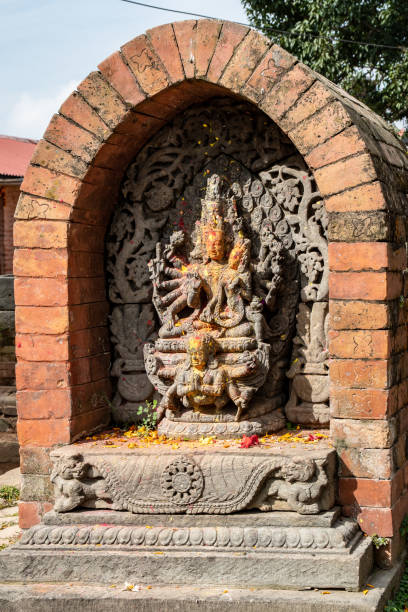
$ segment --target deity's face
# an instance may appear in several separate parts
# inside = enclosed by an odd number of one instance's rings
[[[205,233],[205,244],[208,257],[212,260],[217,261],[221,261],[224,256],[224,240],[225,242],[224,232],[221,230],[210,230]]]
[[[207,363],[208,355],[206,347],[202,339],[200,338],[194,337],[189,340],[188,350],[190,357],[191,361],[191,365],[195,368],[199,369],[203,369]]]

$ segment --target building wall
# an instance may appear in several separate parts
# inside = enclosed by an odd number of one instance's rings
[[[0,204],[1,208],[0,223],[0,274],[12,274],[13,268],[13,230],[14,214],[19,196],[20,189],[20,185],[3,185],[0,189]]]

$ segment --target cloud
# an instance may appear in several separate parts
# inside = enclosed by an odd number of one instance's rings
[[[62,103],[76,87],[78,81],[71,80],[65,84],[58,87],[54,93],[48,96],[35,94],[27,92],[22,92],[15,103],[11,106],[8,118],[6,118],[6,129],[4,133],[14,136],[32,138],[40,138],[47,126],[52,115],[57,112]]]

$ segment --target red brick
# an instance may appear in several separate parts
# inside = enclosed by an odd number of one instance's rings
[[[110,408],[104,408],[96,411],[91,411],[74,417],[71,422],[71,435],[73,439],[78,439],[103,426],[109,425],[110,419]]]
[[[343,359],[352,358],[358,359],[365,358],[371,359],[376,358],[385,358],[390,356],[392,351],[391,333],[387,330],[343,330],[339,331],[335,330],[329,330],[329,348],[331,356]]]
[[[332,151],[336,150],[341,144],[336,143],[336,138],[332,138],[351,124],[351,119],[341,103],[337,100],[331,102],[320,110],[314,115],[301,123],[288,134],[291,139],[296,145],[300,153],[304,154],[313,149],[313,154],[316,147],[330,138],[330,146]],[[348,141],[345,139],[342,157],[348,156]],[[310,156],[307,156],[306,161],[310,165]],[[347,152],[345,156],[344,151]]]
[[[42,516],[53,508],[53,504],[46,502],[30,502],[21,501],[19,504],[19,527],[22,529],[27,529],[41,522]]]
[[[104,60],[98,67],[101,72],[107,80],[116,90],[121,96],[125,102],[134,106],[145,100],[145,96],[142,92],[138,84],[133,75],[124,61],[121,54],[117,51]]]
[[[251,75],[270,45],[270,41],[254,30],[250,30],[240,45],[236,49],[233,56],[218,82],[225,87],[235,92],[240,92],[246,81]]]
[[[370,300],[389,300],[394,299],[400,296],[402,288],[402,280],[399,274],[392,272],[332,272],[329,277],[329,291],[331,299]]]
[[[202,77],[207,74],[208,68],[218,41],[222,24],[220,22],[213,20],[202,19],[197,21],[196,45],[195,54],[195,73],[196,77]]]
[[[86,329],[70,333],[70,347],[71,355],[74,359],[106,352],[110,349],[109,337],[107,328],[103,327],[95,327],[97,328]]]
[[[175,83],[184,80],[184,72],[174,33],[172,24],[165,24],[146,31],[146,33],[155,51],[160,58],[169,76],[172,83]]]
[[[393,456],[393,449],[371,449],[343,448],[339,447],[338,452],[340,467],[340,475],[344,477],[354,477],[380,479],[391,479],[394,469]]]
[[[391,537],[394,535],[393,518],[393,510],[390,508],[380,508],[362,507],[354,506],[354,512],[351,508],[347,513],[347,516],[351,516],[357,520],[363,532],[365,532],[368,536],[377,535],[381,537]]]
[[[331,416],[339,418],[370,419],[383,419],[396,412],[398,405],[397,387],[393,387],[391,390],[373,389],[349,389],[332,385],[330,393],[330,400]]]
[[[92,327],[107,325],[108,322],[109,306],[105,300],[100,302],[72,305],[70,306],[69,319],[69,326],[72,331]]]
[[[331,328],[335,330],[348,329],[375,329],[388,328],[390,323],[390,315],[389,308],[386,303],[382,303],[359,301],[340,301],[330,300],[330,320]]]
[[[76,386],[71,389],[72,399],[72,416],[73,418],[81,414],[103,410],[105,411],[109,409],[109,399],[112,393],[111,383],[108,377],[108,371],[106,371],[103,379]]]
[[[32,248],[26,249],[15,249],[14,264],[14,272],[15,276],[26,276],[33,277],[37,276],[50,277],[55,277],[67,274],[68,264],[68,251],[65,249],[36,249]]]
[[[386,360],[359,360],[355,359],[349,360],[337,360],[330,360],[330,378],[331,382],[337,385],[352,388],[387,388],[390,382],[389,367],[389,362]]]
[[[184,70],[185,75],[188,80],[195,77],[195,53],[197,26],[197,22],[194,20],[186,20],[181,22],[175,22],[173,26]]]
[[[384,420],[369,420],[343,419],[331,418],[331,435],[334,446],[342,448],[346,447],[350,448],[389,448],[393,445],[396,436],[395,427],[392,423]]]
[[[147,139],[152,137],[159,129],[165,125],[165,122],[154,117],[150,117],[140,113],[131,112],[117,129],[117,132],[123,134],[132,136],[137,138],[141,146]],[[119,138],[116,134],[111,137],[114,138]],[[112,180],[110,176],[108,180]]]
[[[44,220],[57,221],[61,220],[65,221],[69,221],[73,212],[72,206],[64,203],[51,200],[23,193],[21,193],[19,200],[18,207],[15,213],[15,219],[26,220]]]
[[[311,70],[301,64],[296,64],[290,71],[285,74],[282,78],[266,95],[261,101],[259,105],[262,110],[274,120],[281,118],[307,89],[311,86],[315,79],[314,75]]]
[[[84,98],[110,128],[115,129],[117,125],[121,122],[128,112],[126,106],[120,98],[117,93],[103,77],[99,72],[92,72],[79,84],[78,89]]]
[[[63,389],[41,390],[17,390],[17,401],[19,420],[24,420],[49,419],[47,420],[67,418],[71,418],[71,393],[69,389]]]
[[[353,188],[325,199],[325,204],[327,211],[332,212],[383,210],[388,207],[387,203],[382,191],[381,183],[377,182],[370,183]]]
[[[146,36],[142,35],[132,40],[121,48],[122,53],[126,60],[132,72],[136,78],[142,89],[145,93],[152,96],[169,86],[166,74],[157,55],[149,47]]]
[[[34,195],[42,196],[51,200],[61,201],[71,205],[75,204],[81,185],[81,181],[73,177],[51,171],[46,168],[35,166],[29,166],[25,174],[21,189],[24,192]]]
[[[76,123],[95,135],[99,140],[105,140],[110,135],[111,130],[101,118],[85,100],[79,93],[75,91],[70,95],[60,107],[59,112],[66,117],[76,122]]]
[[[20,472],[23,474],[32,474],[49,475],[52,468],[52,463],[49,455],[51,449],[34,447],[29,446],[20,447]]]
[[[70,251],[69,256],[68,275],[73,278],[78,277],[89,277],[102,276],[104,273],[104,264],[103,253],[91,253],[84,251],[71,253]]]
[[[352,126],[345,130],[339,134],[335,135],[325,142],[311,151],[305,158],[308,165],[312,168],[319,168],[328,164],[333,163],[349,156],[366,151],[366,145],[356,126]],[[344,110],[344,127],[352,122],[345,111]],[[319,115],[324,112],[322,111],[313,118],[315,120],[317,129]],[[336,127],[333,124],[333,133]],[[339,103],[336,103],[340,106],[343,106]],[[348,117],[348,123],[346,118]]]
[[[352,478],[339,478],[339,500],[341,504],[352,504],[357,503],[360,505],[380,507],[390,507],[393,503],[391,491],[391,481],[387,480],[379,480]]]
[[[354,187],[362,183],[373,181],[378,177],[372,161],[370,155],[366,154],[362,154],[345,160],[339,161],[331,165],[315,170],[314,175],[320,192],[323,197]]]
[[[281,119],[280,126],[285,132],[287,132],[294,128],[301,122],[325,106],[334,96],[330,89],[322,85],[321,81],[316,81],[306,92],[302,94],[297,103],[291,108],[287,112]]]
[[[110,367],[111,359],[111,353],[107,352],[90,358],[90,363],[91,379],[94,381],[99,380],[106,377],[106,372],[108,372]]]
[[[15,300],[16,306],[65,306],[68,302],[68,283],[65,279],[31,278],[25,277],[15,279]]]
[[[71,381],[69,362],[32,362],[20,360],[16,365],[16,383],[19,390],[33,390],[65,388],[69,386]]]
[[[217,82],[232,56],[236,48],[248,32],[248,28],[232,22],[223,22],[221,33],[216,46],[214,54],[211,60],[207,75],[208,79],[213,82]]]
[[[83,160],[73,156],[69,153],[44,140],[40,140],[36,147],[33,155],[31,159],[31,164],[41,166],[53,171],[63,173],[81,179],[85,176],[89,165]]]
[[[71,305],[94,301],[104,301],[106,296],[105,277],[101,277],[99,278],[92,278],[78,279],[74,282],[70,283],[69,294],[69,302]]]
[[[16,343],[16,354],[18,358],[29,361],[65,361],[69,358],[68,337],[67,335],[20,334],[17,328]]]
[[[296,63],[296,58],[277,45],[273,45],[271,49],[266,54],[256,68],[248,80],[247,85],[253,88],[255,92],[260,93],[262,89],[264,92],[268,92],[279,80],[284,72]]]
[[[17,432],[20,445],[43,446],[53,446],[57,444],[67,444],[71,442],[70,429],[70,421],[67,419],[56,419],[44,420],[46,419],[30,420],[19,420],[17,423]]]
[[[341,271],[381,270],[389,267],[392,251],[392,246],[384,242],[369,242],[355,243],[337,242],[329,244],[329,264],[330,270]]]
[[[104,232],[102,228],[97,232],[92,226],[90,226],[83,224],[71,224],[69,230],[69,244],[72,251],[104,252]]]
[[[17,306],[15,310],[15,314],[16,328],[22,333],[62,334],[68,332],[68,309],[66,306],[52,307],[26,306]]]

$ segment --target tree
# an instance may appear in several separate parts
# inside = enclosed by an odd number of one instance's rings
[[[396,0],[242,0],[251,24],[313,69],[339,85],[355,97],[363,101],[376,112],[391,122],[402,121],[404,128],[408,125],[408,2]],[[392,48],[348,43],[344,40],[372,43]]]

